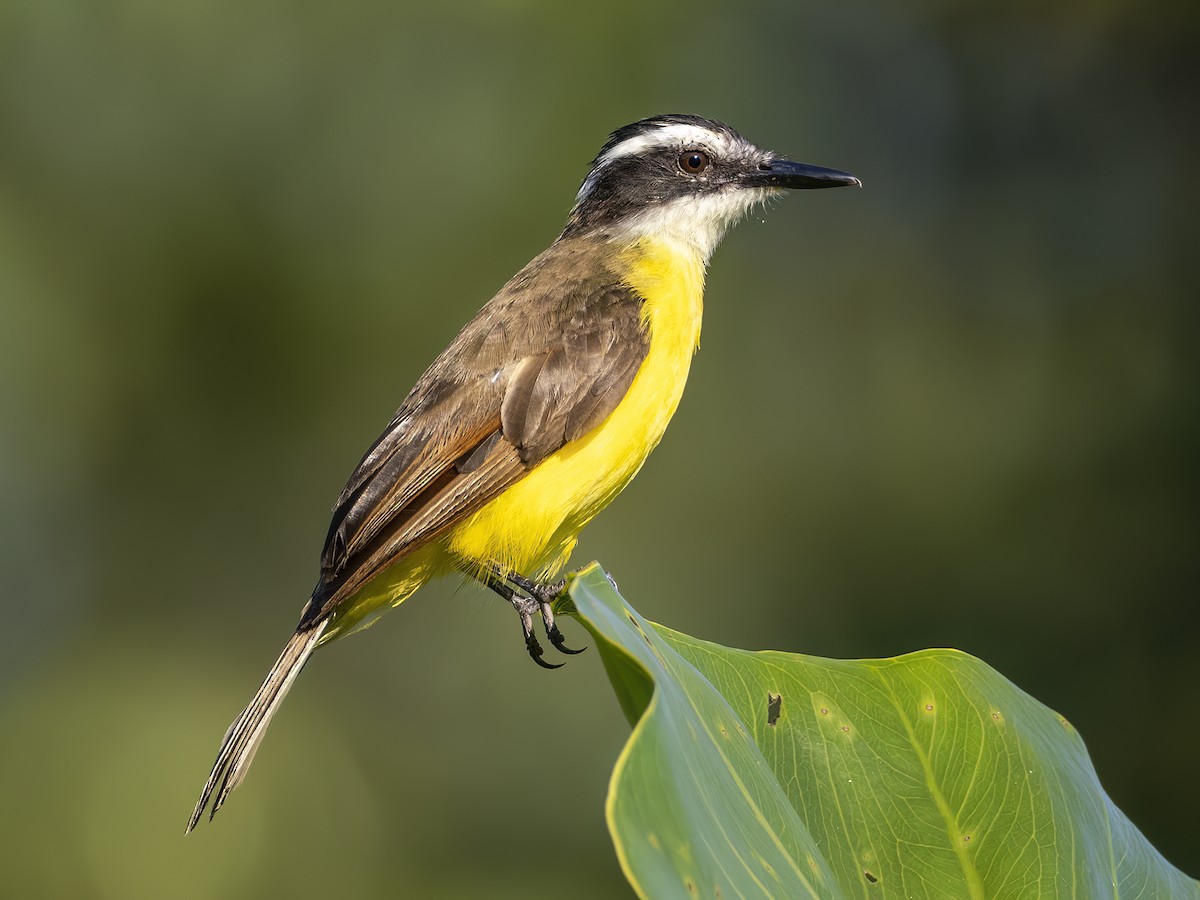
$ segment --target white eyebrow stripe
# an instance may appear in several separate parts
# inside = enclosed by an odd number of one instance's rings
[[[663,126],[656,126],[653,130],[628,138],[606,152],[597,162],[596,168],[600,168],[619,158],[640,154],[650,149],[694,145],[712,147],[716,146],[727,147],[729,142],[725,136],[709,129],[682,123],[676,123]]]
[[[582,202],[591,192],[602,171],[615,160],[640,154],[649,150],[671,147],[686,147],[699,146],[721,151],[728,155],[734,150],[739,142],[722,133],[706,128],[684,123],[674,123],[669,125],[655,126],[651,131],[628,138],[607,151],[597,159],[590,173],[581,186],[576,198],[576,204]]]

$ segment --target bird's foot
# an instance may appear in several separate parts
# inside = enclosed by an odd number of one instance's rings
[[[544,652],[534,633],[533,626],[533,615],[540,610],[541,606],[537,600],[519,595],[514,592],[508,599],[520,617],[524,639],[527,651],[535,663],[544,668],[550,669],[559,668],[563,664],[551,664],[542,659]],[[553,643],[554,639],[548,628],[547,635]]]
[[[568,655],[577,655],[585,649],[575,650],[565,646],[565,640],[556,623],[552,608],[552,602],[566,590],[566,580],[561,580],[548,584],[540,584],[516,574],[508,575],[508,580],[530,595],[538,605],[547,636],[554,647],[561,652]]]
[[[534,633],[533,616],[539,614],[547,637],[556,650],[568,655],[575,655],[584,651],[572,649],[565,644],[565,639],[557,625],[552,608],[552,602],[566,589],[566,582],[562,580],[548,584],[539,583],[514,573],[502,574],[497,570],[487,582],[488,586],[505,598],[514,607],[520,618],[527,651],[536,664],[545,668],[559,668],[562,664],[549,664],[542,659],[544,652]],[[513,585],[521,591],[514,590]]]

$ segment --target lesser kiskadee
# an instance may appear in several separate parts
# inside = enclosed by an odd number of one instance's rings
[[[549,606],[564,584],[551,582],[571,555],[581,529],[626,486],[658,443],[679,402],[700,333],[705,266],[727,229],[751,208],[783,190],[859,185],[848,173],[794,162],[756,147],[721,122],[688,115],[665,115],[642,120],[613,132],[591,165],[561,235],[496,294],[433,362],[356,468],[337,501],[321,559],[320,576],[298,626],[250,704],[231,725],[186,830],[191,831],[214,793],[212,815],[242,780],[273,714],[314,649],[359,627],[385,608],[399,604],[436,574],[457,571],[476,579],[507,599],[519,613],[528,653],[546,668],[532,625],[538,615],[553,646],[569,654]]]

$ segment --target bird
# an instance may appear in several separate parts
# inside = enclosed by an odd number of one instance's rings
[[[354,470],[336,502],[322,553],[319,577],[293,634],[251,701],[228,729],[185,832],[192,832],[211,800],[210,819],[243,780],[272,717],[315,649],[370,624],[378,614],[404,601],[435,575],[459,573],[503,596],[519,615],[526,651],[541,666],[552,669],[535,634],[536,617],[554,648],[571,655],[550,607],[566,583],[555,578],[567,564],[582,528],[630,482],[661,438],[680,401],[700,335],[705,275],[710,258],[728,229],[749,212],[785,190],[861,186],[859,179],[843,171],[797,162],[756,146],[720,120],[673,113],[645,118],[613,131],[592,161],[559,236],[500,289],[432,362]]]

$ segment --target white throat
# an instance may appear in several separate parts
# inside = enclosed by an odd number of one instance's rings
[[[754,207],[782,191],[773,188],[737,189],[732,188],[720,192],[685,196],[641,211],[618,223],[615,228],[619,235],[634,239],[645,237],[684,245],[698,254],[706,265],[728,230]]]

